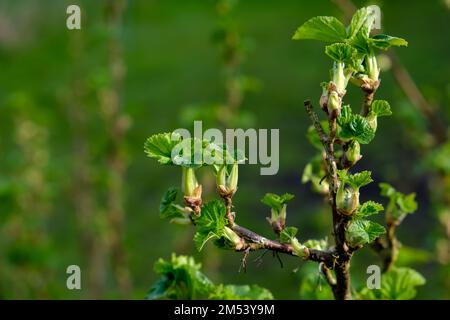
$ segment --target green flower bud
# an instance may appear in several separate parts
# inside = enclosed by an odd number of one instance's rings
[[[234,193],[237,189],[238,181],[238,165],[236,161],[232,166],[230,174],[227,180],[227,186],[230,191]]]
[[[227,174],[226,166],[224,163],[219,169],[216,175],[216,182],[217,186],[226,186],[226,172]]]
[[[339,115],[340,113],[341,105],[341,101],[339,96],[337,92],[335,91],[331,91],[328,98],[328,105],[327,103],[328,113],[330,114],[334,114]]]
[[[218,171],[216,176],[216,180],[217,188],[221,196],[232,196],[236,192],[238,183],[238,165],[236,161],[231,167],[231,171],[228,173],[227,169],[227,165],[222,165]]]
[[[305,255],[305,249],[306,247],[301,244],[298,240],[297,238],[292,238],[290,242],[290,243],[292,246],[294,252],[300,257],[304,257]]]
[[[335,64],[333,68],[333,81],[336,85],[338,92],[343,93],[345,92],[346,85],[347,83],[347,79],[344,72],[344,64],[341,62],[335,62]]]
[[[223,232],[224,230],[224,235],[226,239],[227,239],[235,245],[235,249],[241,249],[243,245],[243,241],[242,240],[233,230],[226,226],[225,225]]]
[[[359,87],[364,86],[362,85],[367,85],[367,84],[372,82],[372,80],[367,76],[369,75],[363,74],[358,74],[352,77],[351,77],[350,81],[355,85]]]
[[[346,152],[346,159],[353,164],[360,160],[361,156],[360,151],[360,145],[358,141],[354,140],[350,143],[350,144]]]
[[[322,82],[321,85],[322,89],[322,93],[319,102],[319,104],[324,111],[328,110],[327,109],[328,100],[329,90],[329,84],[325,82]]]
[[[376,131],[377,127],[377,116],[374,114],[370,114],[367,118],[367,120],[371,128],[375,131]]]
[[[380,70],[378,66],[377,60],[375,55],[371,55],[366,58],[366,68],[368,72],[369,78],[375,81],[378,81],[379,77]]]
[[[285,227],[286,223],[286,208],[287,208],[286,204],[284,204],[280,211],[278,211],[274,209],[271,210],[271,219],[267,218],[267,219],[271,225],[272,228],[278,236]]]
[[[198,188],[198,183],[195,174],[195,169],[192,168],[182,167],[182,190],[185,196],[194,196],[197,186]]]
[[[336,197],[336,203],[338,211],[342,214],[348,216],[352,215],[359,206],[359,190],[356,190],[351,187],[344,187],[344,183],[341,182],[341,184],[338,190]]]

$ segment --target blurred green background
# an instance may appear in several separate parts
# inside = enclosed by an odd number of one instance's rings
[[[157,277],[152,268],[158,257],[169,258],[172,252],[192,255],[203,264],[205,273],[216,282],[258,285],[269,288],[278,299],[299,299],[299,284],[306,273],[318,274],[317,265],[282,256],[284,267],[268,253],[259,267],[253,261],[260,253],[251,253],[247,273],[238,273],[241,254],[219,250],[210,245],[199,254],[193,246],[193,228],[169,224],[158,217],[159,200],[167,188],[180,182],[180,170],[161,166],[144,155],[143,142],[150,135],[192,125],[193,118],[214,126],[216,108],[227,101],[226,66],[212,35],[225,18],[219,16],[216,1],[130,0],[119,9],[116,1],[26,1],[1,0],[0,8],[0,298],[48,298],[67,299],[90,298],[143,298]],[[245,0],[237,4],[229,18],[243,40],[239,71],[249,77],[249,90],[235,114],[236,126],[280,129],[280,170],[276,176],[259,176],[259,166],[249,165],[241,167],[239,190],[234,199],[239,223],[271,237],[271,230],[265,219],[270,213],[259,200],[266,192],[296,194],[287,216],[290,224],[298,227],[300,239],[321,238],[329,234],[331,217],[322,199],[301,182],[302,169],[315,152],[304,137],[309,124],[303,108],[303,99],[318,101],[321,91],[318,83],[327,80],[330,61],[320,43],[291,41],[291,35],[300,24],[315,15],[333,15],[345,21],[343,10],[332,1],[269,1]],[[380,120],[377,138],[362,150],[364,156],[357,169],[372,169],[375,182],[363,190],[362,197],[385,203],[379,196],[378,182],[387,181],[404,193],[416,192],[420,210],[407,218],[398,230],[400,239],[408,249],[398,262],[416,268],[427,278],[427,284],[419,289],[418,299],[450,299],[449,244],[450,151],[443,154],[433,139],[432,125],[400,88],[388,63],[376,98],[389,100],[395,115]],[[449,0],[355,2],[356,7],[377,3],[383,11],[382,26],[387,33],[408,39],[409,47],[395,50],[399,59],[409,72],[447,131],[450,117],[450,67]],[[355,286],[365,282],[367,266],[378,261],[369,248],[356,254],[352,267],[352,280]],[[66,285],[66,267],[72,264],[80,265],[82,273],[82,290],[67,290]],[[67,30],[66,9],[70,3],[81,6],[82,30]],[[360,106],[361,91],[353,86],[346,97],[351,106]]]

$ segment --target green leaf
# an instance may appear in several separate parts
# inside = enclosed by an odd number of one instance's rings
[[[387,212],[385,213],[392,215],[393,218],[398,219],[402,218],[405,214],[409,214],[415,212],[418,207],[417,203],[415,199],[415,193],[413,193],[406,195],[398,191],[390,185],[386,183],[381,183],[379,184],[381,191],[381,195],[389,198],[390,200]]]
[[[357,140],[360,144],[367,144],[375,137],[375,132],[370,125],[367,119],[358,114],[353,114],[349,106],[344,106],[342,109],[341,114],[338,118],[337,121],[341,129],[339,132],[339,137],[346,139],[353,139]]]
[[[334,17],[324,16],[319,16],[310,19],[297,29],[295,33],[292,38],[293,40],[309,39],[328,42],[343,42],[346,37],[346,31],[345,27],[339,20]]]
[[[205,140],[201,140],[197,138],[187,138],[180,141],[177,145],[175,150],[172,150],[172,160],[173,164],[184,167],[189,168],[198,168],[207,164],[205,161],[205,152],[210,146],[209,141]]]
[[[359,54],[363,55],[367,55],[371,53],[371,49],[368,36],[365,35],[365,32],[360,30],[361,31],[357,32],[354,36],[347,40],[347,42],[351,45],[357,50]]]
[[[280,211],[285,204],[290,201],[294,198],[294,195],[287,193],[284,194],[280,196],[272,193],[267,193],[261,200],[261,202],[267,205],[273,209],[277,211]]]
[[[323,164],[323,159],[321,155],[317,155],[309,162],[308,162],[303,171],[302,178],[301,182],[304,183],[311,182],[312,186],[312,191],[320,193],[327,193],[329,186],[328,182],[323,178],[327,175]]]
[[[426,282],[425,278],[419,273],[413,269],[409,268],[394,268],[381,276],[381,289],[371,289],[364,288],[360,294],[360,298],[367,299],[396,300],[406,300],[413,299],[417,293],[416,287],[419,286],[424,285]]]
[[[207,296],[214,288],[213,283],[200,271],[201,265],[196,263],[192,257],[184,256],[177,256],[172,253],[171,262],[160,259],[154,264],[154,271],[162,276],[152,287],[146,297],[146,299],[193,299]]]
[[[379,212],[384,210],[384,206],[380,204],[373,201],[368,201],[364,203],[358,208],[358,209],[355,216],[356,219],[362,218],[379,213]]]
[[[342,108],[341,113],[337,120],[338,124],[342,126],[343,126],[352,121],[354,115],[353,115],[351,107],[348,105],[344,105]]]
[[[314,239],[310,239],[303,243],[304,246],[311,249],[324,250],[326,250],[328,247],[328,242],[326,238],[324,239],[319,239],[321,240]]]
[[[151,158],[156,159],[159,163],[164,164],[173,164],[171,156],[172,149],[181,141],[181,136],[176,133],[162,133],[160,134],[153,135],[147,139],[144,146],[144,150],[147,155]]]
[[[160,202],[159,213],[160,211],[160,218],[166,218],[171,219],[173,218],[184,217],[175,203],[178,191],[177,188],[169,188],[165,193],[162,198]]]
[[[272,293],[268,290],[264,288],[260,287],[256,285],[221,285],[223,284],[217,286],[214,292],[210,295],[208,299],[221,300],[274,300]]]
[[[366,21],[369,15],[368,9],[364,7],[356,11],[352,18],[351,22],[348,28],[348,36],[351,37],[355,36],[361,29],[362,27],[366,25]]]
[[[372,37],[368,40],[370,45],[373,47],[380,49],[387,50],[389,47],[394,46],[407,46],[408,42],[404,39],[383,34],[379,34]]]
[[[385,228],[379,224],[368,220],[359,219],[357,220],[351,221],[346,231],[346,240],[354,246],[361,245],[372,242],[377,238],[386,232]]]
[[[388,116],[392,115],[391,109],[389,104],[387,101],[383,100],[374,100],[371,106],[371,113],[376,115],[378,117],[384,116]]]
[[[326,54],[331,58],[336,61],[345,63],[347,64],[351,62],[355,58],[357,54],[357,50],[350,45],[345,43],[334,43],[334,44],[326,46],[325,51]]]
[[[375,136],[375,132],[372,128],[367,120],[363,117],[359,115],[354,115],[352,120],[346,126],[342,127],[340,134],[343,138],[351,139],[355,139],[357,141],[361,144],[368,144]]]
[[[338,173],[341,180],[345,183],[347,183],[355,189],[358,189],[372,182],[371,173],[370,171],[364,171],[354,174],[350,174],[348,173],[344,170],[338,170]]]
[[[280,241],[283,243],[288,243],[292,240],[291,239],[295,237],[298,231],[299,230],[295,227],[288,227],[283,230],[282,231],[280,235]]]
[[[412,193],[408,195],[403,195],[398,197],[396,202],[402,212],[407,213],[412,213],[416,211],[418,206],[417,207],[417,203],[415,200],[416,193]]]
[[[173,253],[170,261],[160,259],[154,264],[154,269],[161,277],[152,287],[145,299],[204,299],[231,299],[236,300],[240,299],[261,300],[266,300],[273,299],[272,294],[267,289],[254,285],[215,285],[209,280],[207,276],[200,271],[201,265],[196,263],[192,257],[184,256],[177,256]]]
[[[381,191],[381,195],[387,197],[391,197],[395,195],[396,191],[390,184],[386,183],[379,183],[379,186]]]
[[[220,239],[223,235],[223,230],[227,223],[226,214],[226,210],[224,204],[220,201],[216,200],[206,203],[203,207],[202,205],[201,215],[195,219],[196,228],[196,232],[194,236],[194,240],[197,250],[201,251],[206,242],[211,239]]]
[[[308,129],[306,134],[307,138],[312,145],[318,150],[322,150],[323,146],[320,139],[318,134],[314,126],[312,124]],[[324,133],[327,134],[329,133],[329,126],[327,121],[325,120],[326,121],[321,121],[322,128],[324,129]]]

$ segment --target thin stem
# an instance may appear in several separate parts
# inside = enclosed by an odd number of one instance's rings
[[[333,231],[338,257],[336,261],[335,271],[337,284],[333,291],[335,298],[339,300],[351,299],[349,267],[352,254],[345,242],[345,231],[349,220],[338,213],[336,203],[336,194],[339,183],[337,175],[337,167],[334,152],[334,143],[337,128],[336,121],[336,117],[329,118],[329,126],[330,132],[328,138],[325,134],[319,120],[317,115],[313,110],[312,103],[308,100],[304,102],[306,111],[318,133],[326,154],[325,158],[327,165],[329,187],[329,203],[332,209],[333,223]]]
[[[290,244],[281,243],[277,241],[268,239],[246,228],[239,225],[235,224],[232,229],[237,234],[247,242],[244,247],[236,251],[246,251],[249,247],[250,251],[254,251],[263,249],[295,256],[297,255]],[[319,250],[315,249],[305,248],[304,259],[319,262],[323,262],[328,268],[333,268],[336,260],[336,252],[332,251],[327,251]]]

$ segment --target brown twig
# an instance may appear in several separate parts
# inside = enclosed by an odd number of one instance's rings
[[[283,243],[273,240],[268,239],[242,226],[235,224],[233,227],[233,231],[246,241],[244,247],[236,251],[246,251],[269,250],[275,252],[282,253],[294,256],[298,256],[297,255],[290,244]],[[308,248],[305,248],[304,255],[304,259],[318,262],[322,262],[328,267],[332,269],[337,258],[337,254],[334,250],[326,251]]]
[[[332,209],[333,223],[333,231],[338,258],[335,260],[336,264],[334,269],[337,283],[333,290],[336,299],[342,300],[345,299],[351,299],[349,270],[350,260],[352,255],[345,241],[345,232],[348,221],[346,218],[338,213],[336,203],[336,195],[339,183],[337,175],[337,167],[334,152],[334,142],[337,128],[335,116],[329,118],[329,126],[330,132],[327,138],[321,125],[317,115],[314,111],[311,102],[308,100],[304,102],[305,109],[318,133],[326,154],[325,160],[327,164],[328,180],[330,186],[329,191],[329,203]]]

